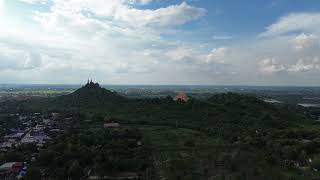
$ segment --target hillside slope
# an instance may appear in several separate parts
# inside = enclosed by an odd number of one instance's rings
[[[98,83],[88,82],[86,85],[78,89],[74,92],[70,94],[58,97],[53,101],[67,104],[69,106],[74,106],[78,107],[87,106],[101,106],[109,104],[115,104],[126,101],[126,98],[120,95],[115,92],[113,92],[101,87]]]

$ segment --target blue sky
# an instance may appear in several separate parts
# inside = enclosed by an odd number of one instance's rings
[[[317,0],[304,1],[296,0],[244,0],[240,1],[226,0],[116,0],[109,1],[104,0],[0,0],[0,83],[81,83],[90,77],[102,83],[111,84],[186,84],[209,85],[303,85],[318,86],[320,82],[320,4]]]

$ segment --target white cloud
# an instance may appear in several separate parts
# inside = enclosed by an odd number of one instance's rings
[[[42,4],[46,4],[49,0],[19,0],[19,1],[32,4],[38,4],[38,3]]]
[[[58,14],[71,15],[80,14],[89,18],[93,18],[92,14],[101,18],[106,18],[106,21],[114,25],[119,26],[123,25],[130,28],[153,27],[160,28],[169,27],[174,26],[181,25],[186,23],[197,19],[203,16],[207,12],[203,9],[191,6],[184,2],[179,5],[173,5],[166,7],[153,10],[149,9],[140,10],[133,7],[125,1],[121,0],[115,0],[106,2],[105,0],[71,0],[67,1],[63,0],[55,0],[55,2],[51,12],[46,14],[46,16],[54,15]],[[138,1],[146,3],[151,1]]]
[[[261,56],[268,57],[258,62],[259,71],[264,75],[273,75],[272,77],[280,79],[284,78],[283,80],[292,82],[296,81],[302,83],[311,82],[315,83],[313,78],[308,77],[312,73],[320,74],[320,64],[319,60],[320,54],[320,37],[319,39],[320,33],[320,13],[313,12],[315,13],[293,13],[286,16],[282,17],[276,22],[267,27],[265,32],[261,33],[256,44],[256,48],[253,56],[259,57]],[[276,82],[276,79],[272,80]]]
[[[288,69],[289,72],[320,72],[320,62],[319,57],[315,57],[313,58],[308,60],[304,59],[300,59],[296,64],[291,65]]]
[[[188,59],[193,57],[195,56],[194,52],[195,53],[191,47],[186,47],[180,46],[182,47],[178,47],[174,49],[171,49],[167,52],[165,54],[168,58],[173,60],[175,61],[188,60]]]
[[[285,64],[281,63],[275,58],[268,58],[264,59],[259,62],[260,70],[260,72],[267,75],[271,75],[276,74],[281,72],[284,73],[296,73],[315,72],[320,72],[320,61],[319,57],[312,57],[314,58],[310,58],[300,59],[296,62],[292,64]]]
[[[21,4],[26,7],[50,6],[48,10],[36,11],[25,19],[33,22],[18,21],[23,18],[13,18],[14,15],[21,16],[19,12],[12,12],[4,13],[6,8],[4,0],[0,0],[0,79],[10,79],[21,82],[79,83],[90,76],[104,83],[124,83],[141,84],[145,83],[200,84],[247,84],[282,83],[293,82],[309,84],[320,83],[320,79],[314,78],[310,81],[307,74],[314,73],[319,76],[319,54],[320,21],[316,18],[320,13],[294,13],[281,18],[276,22],[267,27],[265,32],[260,33],[258,38],[245,38],[239,44],[240,36],[231,41],[220,41],[233,38],[224,32],[212,37],[212,32],[207,32],[208,37],[203,41],[206,27],[205,22],[198,23],[193,27],[203,26],[199,29],[193,28],[192,32],[180,26],[193,21],[199,21],[206,13],[205,9],[196,7],[185,2],[149,10],[147,4],[155,2],[151,0],[53,0],[45,5],[41,5],[47,0],[19,0],[29,3],[41,3],[36,6]],[[197,35],[201,35],[200,41],[196,40]],[[266,83],[261,78],[270,79]],[[31,24],[26,26],[22,23]]]
[[[125,13],[121,14],[123,13],[118,14],[118,18],[127,22],[131,22],[131,25],[138,25],[152,27],[167,27],[181,25],[194,20],[198,19],[203,16],[206,12],[204,9],[198,8],[193,7],[184,2],[179,5],[174,5],[154,10],[143,10],[131,9]]]
[[[271,75],[272,74],[282,72],[286,70],[286,65],[281,64],[275,59],[277,58],[267,58],[265,59],[264,59],[259,62],[260,70],[263,74]]]
[[[135,9],[124,1],[120,0],[111,1],[107,3],[103,0],[71,0],[67,1],[63,0],[55,0],[50,12],[41,13],[37,13],[34,18],[37,21],[41,23],[47,32],[53,35],[63,36],[68,39],[73,38],[76,42],[80,39],[90,40],[109,41],[117,41],[114,43],[133,43],[136,48],[137,43],[149,44],[156,44],[151,41],[157,41],[161,40],[161,35],[174,28],[179,25],[198,19],[204,15],[205,10],[191,6],[186,3],[166,7],[153,10],[148,9],[144,10]]]
[[[224,57],[225,57],[228,51],[228,49],[224,47],[219,47],[221,48],[215,48],[207,55],[206,59],[206,63],[218,62],[223,63],[224,63],[223,58]]]
[[[303,33],[295,37],[292,41],[293,44],[295,49],[299,51],[304,50],[310,48],[318,48],[319,46],[320,41],[319,37],[313,34],[307,34]]]
[[[279,19],[277,22],[267,27],[265,32],[260,35],[263,36],[272,36],[283,35],[288,33],[297,32],[320,32],[319,28],[320,24],[320,13],[293,13]]]

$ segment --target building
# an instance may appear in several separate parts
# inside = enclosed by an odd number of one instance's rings
[[[180,101],[187,102],[191,99],[187,96],[187,94],[183,92],[179,92],[174,99],[176,101]]]

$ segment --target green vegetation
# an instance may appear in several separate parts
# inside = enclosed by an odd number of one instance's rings
[[[62,178],[67,176],[79,180],[79,175],[84,176],[91,170],[100,176],[107,176],[124,173],[130,173],[137,174],[140,178],[155,179],[197,179],[305,179],[320,178],[317,170],[319,166],[320,144],[320,129],[317,123],[312,121],[296,107],[287,105],[275,106],[264,102],[254,97],[231,93],[215,95],[206,100],[192,99],[188,102],[174,101],[171,97],[148,99],[127,99],[113,92],[100,88],[98,84],[90,83],[73,93],[61,97],[31,100],[20,102],[6,102],[6,111],[22,111],[59,112],[76,114],[78,118],[74,118],[74,130],[58,138],[56,142],[40,153],[40,159],[35,166],[51,168],[50,176]],[[115,130],[101,129],[103,123],[110,119],[118,122],[125,127]],[[143,142],[141,146],[136,145],[137,141]]]
[[[138,129],[127,128],[121,129],[111,129],[93,128],[95,129],[84,130],[80,132],[69,132],[59,138],[48,148],[40,152],[39,158],[37,166],[41,168],[47,168],[46,174],[50,177],[54,177],[60,179],[78,179],[84,176],[98,176],[102,177],[106,176],[111,177],[120,177],[124,174],[129,174],[134,177],[138,177],[141,179],[152,176],[149,172],[152,167],[151,152],[143,143],[139,146],[137,142],[141,142],[141,135]]]

